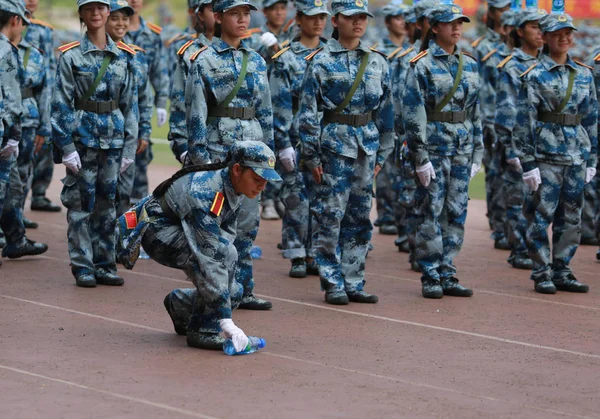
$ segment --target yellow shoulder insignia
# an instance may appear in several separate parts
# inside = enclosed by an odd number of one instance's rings
[[[174,36],[165,42],[165,46],[169,47],[171,45],[175,42],[176,42],[185,38],[189,35],[186,34],[179,34]]]
[[[594,61],[596,62],[600,62],[600,53],[594,57]]]
[[[305,57],[305,60],[308,61],[312,60],[312,58],[318,54],[323,48],[324,47],[321,47],[311,53]]]
[[[136,55],[136,51],[128,45],[126,44],[122,41],[121,41],[116,44],[117,48],[118,48],[127,52],[133,55]]]
[[[414,47],[410,47],[410,48],[403,52],[397,57],[400,58],[401,58],[405,56],[414,50]]]
[[[376,47],[373,46],[368,48],[370,49],[370,50],[383,56],[383,57],[387,59],[387,56],[382,52],[374,48]]]
[[[149,22],[148,21],[147,25],[152,31],[159,35],[162,33],[162,28],[159,26]]]
[[[209,47],[207,46],[203,46],[203,47],[193,54],[192,55],[190,58],[190,61],[194,62],[196,60],[200,53],[201,53],[207,49]]]
[[[241,39],[245,39],[249,38],[253,35],[261,32],[260,28],[254,28],[247,30],[245,35],[242,36]]]
[[[58,48],[58,50],[62,53],[63,53],[80,45],[80,43],[79,41],[75,41],[75,42],[68,43]]]
[[[287,32],[292,26],[295,22],[295,19],[290,19],[286,24],[283,29],[284,32]]]
[[[497,48],[494,48],[483,57],[481,61],[484,62],[486,61],[497,52]]]
[[[575,63],[583,67],[587,68],[591,70],[594,70],[594,68],[587,65],[577,60],[574,60]]]
[[[388,60],[391,59],[397,54],[401,51],[402,51],[403,47],[401,46],[395,49],[387,55],[387,58]]]
[[[271,57],[272,60],[274,60],[281,56],[284,53],[289,49],[292,47],[290,46],[288,46],[282,49]]]
[[[465,56],[467,56],[471,58],[477,62],[477,58],[475,56],[468,52],[462,51],[460,52]]]
[[[416,63],[419,60],[428,54],[428,50],[425,50],[421,52],[409,61],[412,64]]]
[[[177,52],[177,55],[183,55],[183,54],[189,47],[190,46],[194,43],[194,40],[190,40],[184,44]]]
[[[210,213],[218,217],[221,213],[222,209],[224,205],[225,198],[222,192],[217,192],[214,197],[213,202],[210,209]]]
[[[129,45],[134,51],[138,51],[141,52],[146,53],[146,50],[138,46],[133,44],[129,44]]]
[[[192,33],[191,38],[196,39],[198,38],[199,34],[197,33],[194,34],[193,35]]]
[[[291,41],[289,39],[287,40],[286,40],[279,44],[280,49],[281,48],[284,48],[288,46],[289,45]]]
[[[503,60],[497,65],[497,69],[502,69],[513,57],[513,55],[510,55]]]
[[[525,72],[520,75],[520,77],[524,77],[526,75],[538,65],[538,62],[535,63],[528,68]]]
[[[473,42],[471,44],[472,47],[475,48],[478,46],[485,37],[485,35],[484,35],[480,37]]]
[[[378,42],[376,42],[376,43],[369,47],[369,48],[374,49],[376,49],[378,45]]]
[[[41,20],[32,18],[30,21],[33,24],[35,24],[46,27],[52,30],[54,30],[54,27],[50,24]]]

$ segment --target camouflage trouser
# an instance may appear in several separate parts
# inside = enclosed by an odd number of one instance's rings
[[[116,206],[116,213],[118,217],[127,211],[131,206],[131,198],[136,170],[136,164],[131,164],[125,171],[119,175],[118,183],[117,187]]]
[[[116,216],[115,205],[117,185],[122,153],[122,149],[112,149],[104,150],[88,148],[76,143],[77,150],[80,156],[82,167],[76,176],[67,170],[67,175],[62,181],[64,185],[61,194],[61,201],[67,209],[68,232],[68,247],[73,275],[77,277],[83,274],[94,274],[96,269],[101,268],[111,272],[116,272],[115,249],[115,232]]]
[[[394,208],[394,203],[396,200],[397,195],[393,184],[399,170],[392,159],[388,159],[384,164],[375,181],[376,191],[376,200],[378,217],[377,218],[378,224],[385,225],[395,225]]]
[[[489,154],[486,159],[485,173],[486,197],[488,216],[489,221],[494,233],[494,239],[500,239],[505,237],[506,225],[506,207],[504,198],[505,194],[504,187],[502,159],[503,152],[500,150],[491,150],[485,152]]]
[[[396,198],[393,204],[395,221],[398,231],[398,236],[403,242],[408,241],[411,252],[413,252],[415,243],[414,212],[416,184],[414,177],[414,173],[412,170],[409,162],[403,160],[402,167],[397,170],[393,187]]]
[[[321,160],[323,172],[322,183],[313,185],[314,192],[311,196],[310,209],[314,222],[312,236],[313,248],[320,275],[322,288],[327,291],[341,291],[352,292],[364,290],[365,261],[372,232],[372,226],[369,216],[372,204],[372,190],[375,161],[375,155],[368,156],[360,149],[356,159],[350,158],[335,154],[328,150],[322,150]]]
[[[33,181],[34,161],[34,153],[36,129],[34,128],[22,128],[22,138],[19,147],[19,155],[17,161],[18,170],[21,182],[22,190],[20,208],[24,209],[25,202]]]
[[[22,186],[17,165],[17,159],[13,156],[6,159],[0,157],[0,226],[5,235],[7,244],[20,244],[25,236],[25,229],[23,225],[22,214],[22,208],[20,205],[22,201]]]
[[[430,160],[436,173],[436,178],[431,180],[430,185],[426,188],[417,181],[417,187],[415,197],[415,210],[416,240],[415,260],[423,271],[422,280],[432,279],[439,280],[454,277],[456,270],[453,261],[460,251],[464,238],[464,227],[467,214],[468,194],[471,166],[471,156],[465,155],[458,155],[449,157],[437,156],[430,154]]]
[[[258,233],[260,218],[260,201],[259,197],[252,199],[243,196],[240,210],[238,216],[236,236],[234,243],[238,253],[238,261],[235,276],[237,282],[243,286],[245,296],[252,293],[254,288],[253,267],[253,261],[250,252]]]
[[[310,247],[309,240],[310,232],[310,220],[308,194],[307,189],[305,184],[304,173],[300,171],[297,165],[292,172],[282,172],[283,183],[280,195],[285,207],[285,212],[282,222],[282,239],[283,257],[291,259],[307,257]]]
[[[231,318],[231,312],[241,300],[242,288],[235,279],[236,262],[238,254],[234,245],[228,245],[225,265],[228,275],[223,278],[218,278],[217,284],[203,273],[203,268],[198,263],[183,231],[182,225],[178,222],[161,217],[147,229],[142,240],[143,248],[153,260],[165,266],[182,270],[194,284],[196,288],[187,288],[177,289],[171,292],[170,299],[174,312],[182,324],[188,324],[188,331],[215,333],[220,331],[218,320],[225,318]],[[160,216],[163,212],[156,200],[151,200],[145,205],[150,217]]]
[[[31,190],[32,190],[32,200],[44,198],[53,176],[54,166],[52,152],[52,146],[46,143],[34,157],[34,172]]]
[[[598,190],[598,181],[597,175],[591,182],[585,185],[584,190],[584,203],[582,213],[582,240],[588,240],[596,238],[596,227],[595,227],[598,208],[600,198],[600,194]]]
[[[134,175],[132,188],[130,193],[130,197],[135,202],[137,202],[150,194],[149,190],[148,173],[148,167],[153,159],[152,144],[150,143],[143,153],[136,154],[133,172]]]
[[[569,265],[579,245],[581,234],[581,217],[586,166],[564,166],[538,162],[542,183],[536,192],[528,196],[525,208],[525,215],[528,223],[527,234],[527,243],[533,264],[531,279],[536,280],[552,274],[554,278],[563,278],[572,272]],[[552,223],[552,239],[553,243],[551,256],[548,230]]]
[[[509,261],[516,256],[523,256],[528,257],[528,251],[526,243],[526,238],[527,222],[523,214],[523,207],[527,188],[522,177],[522,171],[512,166],[508,165],[503,174],[505,185],[505,193],[508,241],[511,249],[511,254]]]

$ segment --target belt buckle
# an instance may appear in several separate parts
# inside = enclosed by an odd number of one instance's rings
[[[230,108],[232,109],[231,113],[231,117],[237,119],[238,119],[242,118],[243,114],[243,109],[237,108]]]
[[[111,103],[106,101],[100,101],[102,102],[97,102],[97,107],[98,113],[110,113],[111,109]]]
[[[452,111],[451,114],[451,121],[449,122],[456,123],[454,124],[462,122],[460,116],[460,112],[456,112]]]
[[[577,125],[576,121],[577,119],[577,115],[569,114],[564,114],[563,117],[563,124],[571,126],[572,125]]]
[[[251,115],[252,111],[251,113],[252,108],[247,107],[243,107],[242,109],[241,107],[242,113],[242,119],[247,120],[252,119],[253,117],[253,115]]]

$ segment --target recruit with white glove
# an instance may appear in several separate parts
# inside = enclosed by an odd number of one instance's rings
[[[121,162],[120,172],[121,174],[125,172],[128,168],[130,165],[134,163],[134,160],[132,159],[127,158],[123,158]]]
[[[6,145],[5,146],[5,147],[0,150],[0,157],[5,158],[7,158],[13,155],[18,158],[19,152],[19,142],[15,140],[8,140]]]
[[[243,350],[247,347],[249,340],[245,333],[233,323],[232,319],[220,319],[219,324],[225,337],[231,339],[234,345],[236,352],[239,352]]]
[[[586,169],[586,176],[585,183],[587,184],[591,182],[595,176],[597,171],[596,170],[596,169],[591,167]]]
[[[261,35],[260,39],[262,43],[265,47],[269,48],[277,44],[278,43],[277,39],[273,33],[269,32],[266,32]]]
[[[471,169],[470,178],[472,179],[481,169],[481,165],[479,164],[472,164]]]
[[[279,158],[284,167],[288,172],[292,172],[294,170],[295,166],[296,153],[293,147],[288,147],[278,152]]]
[[[160,127],[164,125],[166,123],[167,119],[167,113],[166,109],[162,108],[158,108],[156,109],[157,115],[157,119],[158,127]]]
[[[80,157],[77,151],[75,151],[67,155],[62,157],[62,163],[76,175],[78,173],[82,166],[81,162]]]
[[[424,187],[428,187],[431,182],[431,180],[436,178],[435,171],[431,162],[429,162],[421,166],[417,166],[416,171],[418,177],[420,182]]]
[[[521,167],[520,159],[517,157],[509,159],[506,160],[507,164],[508,164],[513,167],[520,171],[522,170],[522,165]]]
[[[526,172],[523,173],[523,179],[525,183],[526,183],[530,190],[534,192],[538,190],[539,186],[542,182],[541,180],[541,176],[540,172],[538,168],[533,169],[533,170]]]

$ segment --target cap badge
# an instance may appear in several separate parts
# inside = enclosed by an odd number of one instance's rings
[[[565,15],[561,15],[558,17],[558,21],[561,22],[567,22],[567,17]]]
[[[544,9],[538,9],[538,14],[543,15],[546,13]]]
[[[364,7],[364,2],[361,0],[355,0],[355,6],[360,8]]]
[[[128,4],[126,0],[118,0],[117,3],[118,6],[123,7],[127,7],[128,5]]]
[[[460,14],[461,13],[460,9],[456,6],[451,7],[452,13],[456,14]]]
[[[275,158],[273,157],[269,157],[268,162],[269,167],[275,167]]]
[[[314,5],[315,7],[319,7],[323,6],[323,1],[321,0],[314,0]]]

